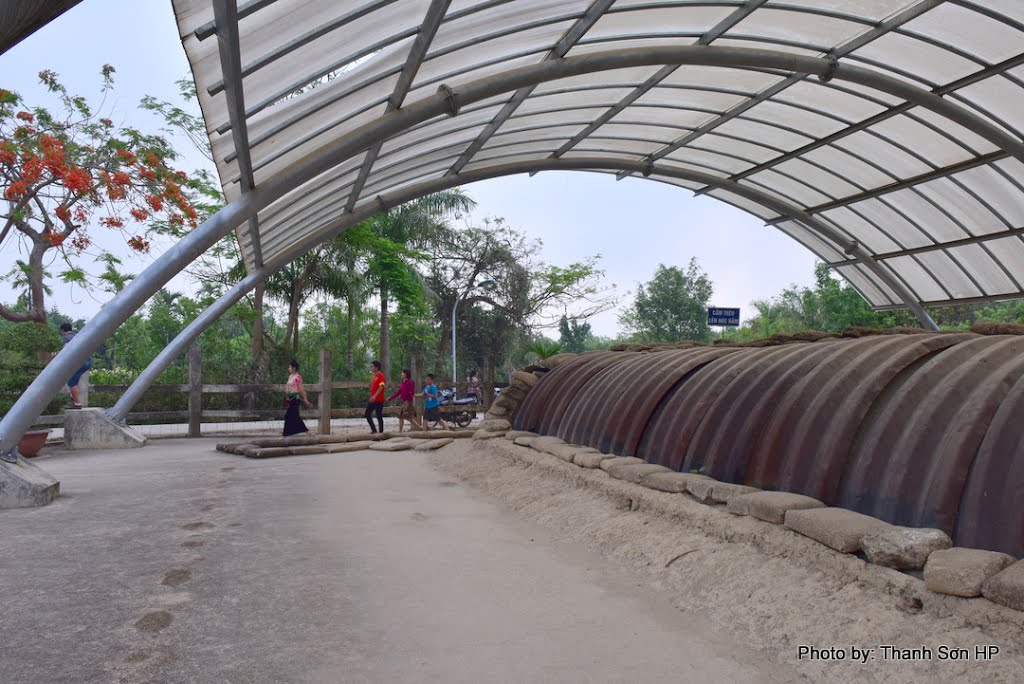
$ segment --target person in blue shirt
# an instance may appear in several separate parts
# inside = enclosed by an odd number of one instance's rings
[[[453,429],[441,418],[439,407],[440,401],[438,389],[434,383],[434,376],[431,374],[427,374],[422,393],[417,395],[425,397],[425,408],[423,424],[425,429],[429,429],[428,422],[433,422],[435,429],[439,424],[442,429],[449,430]]]

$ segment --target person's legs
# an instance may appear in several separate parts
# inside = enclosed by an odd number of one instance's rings
[[[81,406],[79,396],[79,381],[86,370],[84,366],[74,373],[74,375],[69,379],[67,384],[72,403],[74,404],[75,408],[79,408]]]
[[[308,429],[301,418],[300,411],[300,401],[297,397],[289,400],[286,412],[282,436],[289,436],[308,432]]]
[[[375,402],[375,407],[374,408],[376,415],[379,432],[384,433],[383,420],[383,402]]]
[[[371,417],[373,413],[374,409],[374,402],[368,402],[365,411],[364,416],[368,423],[370,427],[371,433],[376,433],[377,431],[374,425]]]

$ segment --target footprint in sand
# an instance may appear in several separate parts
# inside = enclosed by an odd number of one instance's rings
[[[141,632],[154,633],[160,632],[171,624],[173,620],[173,616],[168,611],[157,611],[148,613],[138,620],[134,625],[137,630]]]
[[[163,586],[176,587],[187,582],[191,579],[191,571],[184,569],[176,569],[166,572],[164,578],[161,583]]]

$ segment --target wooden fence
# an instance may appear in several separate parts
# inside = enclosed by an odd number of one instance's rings
[[[241,394],[251,392],[278,392],[283,396],[286,390],[285,384],[202,384],[200,348],[194,345],[189,352],[189,382],[185,384],[154,384],[146,391],[160,393],[185,393],[188,397],[188,409],[179,411],[129,412],[127,421],[188,421],[188,437],[201,437],[201,423],[204,418],[235,420],[261,420],[269,418],[283,418],[285,408],[240,410],[222,409],[203,409],[201,397],[205,394]],[[365,406],[354,408],[332,408],[330,399],[331,394],[319,383],[303,383],[307,394],[316,396],[314,409],[302,409],[300,413],[304,419],[316,419],[320,434],[330,434],[332,418],[363,417]],[[130,385],[89,384],[87,372],[81,380],[79,388],[83,405],[88,406],[89,392],[121,393]],[[480,385],[483,395],[483,403],[465,407],[479,413],[485,413],[493,399],[494,388],[504,386],[481,381]],[[321,350],[319,360],[319,376],[324,379],[332,376],[331,356],[329,350]],[[331,381],[329,389],[361,389],[369,392],[369,381]],[[44,415],[35,420],[36,425],[64,425],[64,415]],[[436,384],[441,388],[455,387],[458,396],[465,396],[467,382],[454,383],[438,380]],[[399,406],[385,406],[384,415],[398,416]],[[442,412],[452,412],[464,407],[443,407]],[[418,399],[417,404],[422,415],[422,402]],[[388,388],[397,389],[397,385],[391,384]]]

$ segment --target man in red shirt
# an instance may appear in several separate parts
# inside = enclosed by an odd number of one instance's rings
[[[385,398],[385,387],[386,381],[381,369],[381,362],[375,359],[372,363],[372,370],[374,374],[370,384],[370,395],[364,416],[368,422],[372,433],[383,432],[383,409]],[[375,428],[371,415],[376,413],[377,424]]]

